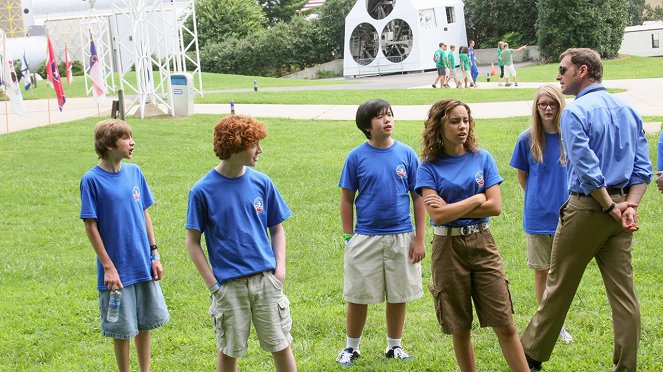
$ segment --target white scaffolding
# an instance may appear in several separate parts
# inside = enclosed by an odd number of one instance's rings
[[[91,57],[90,48],[90,41],[94,40],[99,62],[103,73],[104,81],[104,92],[116,91],[114,68],[113,67],[113,58],[108,18],[97,13],[95,9],[91,7],[89,16],[85,18],[80,19],[80,38],[81,52],[84,74],[86,95],[92,95],[92,88],[91,79],[89,75]]]
[[[172,91],[169,86],[172,73],[191,72],[194,76],[193,89],[197,94],[203,95],[194,0],[110,0],[97,5],[102,13],[97,13],[92,9],[87,17],[81,20],[81,31],[87,35],[81,35],[81,44],[85,43],[84,61],[89,65],[89,39],[93,37],[101,60],[105,62],[104,76],[115,86],[113,71],[119,74],[119,88],[124,92],[126,112],[145,118],[146,108],[150,111],[159,111],[174,115]],[[103,58],[101,53],[109,53],[109,59]],[[86,77],[86,91],[91,92],[88,87]],[[95,30],[90,37],[89,29]],[[95,2],[89,0],[93,9]]]

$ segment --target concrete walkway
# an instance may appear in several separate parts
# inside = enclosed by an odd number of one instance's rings
[[[99,105],[90,97],[85,98],[68,98],[63,111],[59,112],[54,98],[50,100],[50,120],[49,116],[49,102],[45,100],[35,100],[25,101],[27,115],[21,118],[13,114],[9,105],[0,104],[0,134],[92,117],[109,118],[112,100],[109,96],[104,103]],[[261,104],[235,104],[235,113],[260,117],[273,117],[310,120],[354,120],[357,105],[283,105]],[[610,88],[622,88],[628,91],[616,94],[636,109],[643,116],[663,116],[663,78],[646,79],[607,80],[603,83]],[[382,76],[354,79],[355,84],[341,85],[279,88],[261,89],[265,91],[353,89],[432,89],[431,84],[435,77],[433,72],[411,74]],[[471,104],[473,116],[478,119],[489,118],[505,118],[531,115],[532,100],[508,102],[478,103]],[[424,120],[431,105],[398,105],[393,107],[395,116],[400,120]],[[230,114],[229,104],[195,104],[194,109],[196,114]],[[536,88],[546,83],[520,83],[518,87],[498,87],[496,82],[482,82],[477,89],[507,89]],[[648,131],[660,131],[660,122],[657,127],[652,125]],[[10,113],[5,114],[8,108]]]

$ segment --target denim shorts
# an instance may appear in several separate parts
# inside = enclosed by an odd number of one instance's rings
[[[159,327],[167,323],[170,317],[165,302],[159,283],[155,281],[146,281],[123,287],[122,293],[119,317],[118,322],[108,322],[106,319],[108,307],[110,291],[106,290],[100,290],[98,296],[99,308],[101,316],[101,332],[103,336],[110,337],[117,339],[129,339],[134,337],[141,331],[151,330]]]

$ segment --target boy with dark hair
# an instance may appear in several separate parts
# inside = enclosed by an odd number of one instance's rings
[[[135,143],[132,137],[132,130],[126,122],[118,119],[107,119],[96,124],[94,132],[94,146],[101,162],[83,175],[80,185],[81,205],[80,218],[84,220],[86,233],[97,256],[97,271],[102,335],[114,338],[115,357],[120,371],[129,371],[130,338],[134,338],[141,372],[150,369],[150,339],[149,330],[157,328],[168,322],[169,316],[163,295],[158,282],[164,275],[153,231],[152,221],[147,210],[154,202],[153,196],[139,167],[130,163],[122,163],[122,159],[132,159]],[[114,323],[107,315],[111,291],[122,291],[118,318]]]
[[[400,347],[405,318],[405,303],[423,297],[420,262],[424,257],[425,207],[421,198],[414,190],[418,159],[412,148],[392,138],[394,125],[392,107],[384,100],[374,99],[364,103],[357,109],[356,124],[369,141],[351,151],[346,160],[339,184],[341,188],[341,216],[346,247],[344,258],[344,299],[348,302],[346,318],[346,348],[339,353],[337,360],[342,366],[350,366],[360,356],[359,344],[367,316],[368,304],[382,303],[386,299],[387,347],[385,357],[400,360],[413,359]],[[410,197],[414,204],[416,233],[410,218]],[[353,204],[357,212],[356,225],[353,230]]]
[[[243,357],[247,351],[250,326],[253,322],[261,347],[272,354],[277,371],[296,371],[296,366],[290,345],[292,341],[290,333],[292,324],[287,297],[282,293],[286,272],[286,240],[282,224],[292,213],[269,177],[253,169],[262,151],[260,141],[267,136],[266,125],[248,116],[232,115],[224,118],[216,126],[214,132],[214,151],[221,162],[193,186],[189,194],[186,242],[190,257],[211,292],[210,312],[217,337],[217,371],[237,371],[237,358]],[[201,243],[201,236],[204,232],[209,260],[208,264]]]

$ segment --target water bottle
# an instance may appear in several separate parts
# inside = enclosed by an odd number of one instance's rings
[[[108,309],[106,321],[111,322],[117,322],[119,318],[119,313],[121,305],[122,292],[119,290],[114,290],[110,292]]]

